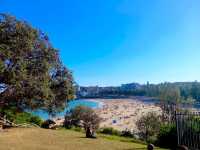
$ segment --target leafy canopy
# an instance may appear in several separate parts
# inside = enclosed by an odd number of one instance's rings
[[[140,132],[140,136],[141,138],[146,140],[147,142],[151,139],[150,138],[158,134],[161,124],[160,114],[159,116],[157,113],[153,112],[149,112],[143,116],[138,120],[137,119],[136,125],[138,129]]]
[[[66,114],[65,119],[65,124],[69,124],[71,121],[72,125],[79,126],[83,127],[86,132],[86,137],[90,137],[88,138],[94,137],[95,130],[96,131],[99,127],[99,126],[101,119],[95,112],[93,109],[85,106],[78,106],[76,107],[69,112],[71,113]]]
[[[73,98],[73,80],[72,73],[64,66],[62,64],[59,58],[58,50],[54,48],[51,44],[47,35],[40,31],[34,28],[29,24],[24,21],[17,20],[15,17],[5,14],[0,14],[0,107],[2,108],[15,107],[19,110],[43,108],[51,114],[55,114],[55,112],[60,110],[65,107],[66,100],[69,100]]]

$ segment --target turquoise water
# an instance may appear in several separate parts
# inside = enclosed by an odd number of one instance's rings
[[[99,102],[86,100],[82,99],[80,100],[74,100],[69,102],[68,105],[63,112],[57,114],[56,117],[61,117],[65,116],[66,112],[76,107],[77,106],[81,106],[79,105],[84,106],[86,106],[94,109],[102,106],[101,105]],[[49,115],[45,112],[42,110],[38,110],[31,113],[38,116],[40,116],[43,120],[44,118],[44,120],[49,118]]]

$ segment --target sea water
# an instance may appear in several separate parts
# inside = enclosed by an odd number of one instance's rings
[[[67,106],[63,112],[57,113],[55,117],[64,117],[66,113],[78,106],[85,106],[95,109],[101,107],[101,103],[100,103],[96,101],[81,99],[77,100],[73,100],[68,103]],[[45,120],[49,118],[49,117],[48,113],[42,110],[38,110],[31,113],[40,117]]]

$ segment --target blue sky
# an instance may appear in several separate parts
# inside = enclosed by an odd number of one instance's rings
[[[144,83],[148,81],[155,83],[167,81],[192,81],[200,79],[200,0],[56,0],[0,0],[0,12],[7,12],[19,18],[27,21],[37,28],[39,28],[48,34],[54,46],[59,49],[62,60],[66,66],[72,70],[76,81],[81,85],[99,85],[103,86],[112,85],[119,85],[123,83],[135,82]]]

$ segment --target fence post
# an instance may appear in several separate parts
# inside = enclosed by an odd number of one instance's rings
[[[179,133],[178,124],[177,111],[175,109],[175,120],[177,133],[177,143],[178,141],[177,145],[180,145]]]
[[[200,150],[200,141],[200,112],[177,112],[176,110],[175,114],[176,126],[177,138],[177,142],[178,146],[180,145],[184,145],[188,147],[189,149],[194,150]]]

